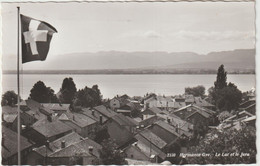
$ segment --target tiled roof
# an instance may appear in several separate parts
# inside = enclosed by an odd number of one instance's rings
[[[48,117],[37,109],[32,109],[28,111],[25,111],[24,113],[29,115],[33,117],[38,120],[45,119]]]
[[[18,112],[17,113],[18,107],[4,106],[2,106],[1,111],[2,109],[2,114],[17,114]]]
[[[174,104],[174,108],[177,109],[181,108],[182,107],[186,106],[186,103],[184,102],[176,102],[175,100]]]
[[[42,103],[43,107],[48,108],[51,110],[55,111],[56,110],[65,110],[63,111],[69,110],[70,104],[66,104],[54,103]]]
[[[8,123],[13,123],[17,116],[17,114],[3,114],[3,121],[4,121]]]
[[[110,109],[105,107],[106,106],[101,105],[99,106],[97,106],[93,108],[95,110],[102,114],[104,116],[108,118],[110,118],[115,115],[118,113],[116,113]]]
[[[2,142],[2,158],[5,159],[6,159],[11,156],[17,153],[18,150],[17,149],[18,146],[17,141],[18,137],[17,133],[11,130],[10,129],[3,126],[2,127],[2,138],[4,142]],[[21,145],[21,150],[27,149],[28,148],[32,146],[33,144],[27,140],[27,139],[22,136],[20,137]]]
[[[152,144],[151,143],[151,142],[142,136],[140,135],[136,135],[135,138],[137,139],[137,143],[136,148],[137,148],[142,152],[148,157],[150,158],[151,155],[157,155],[161,158],[164,159],[166,158],[166,154],[159,149],[159,148]]]
[[[51,154],[50,157],[73,157],[77,155],[88,156],[92,156],[92,154],[90,154],[89,149],[90,146],[93,147],[93,155],[97,157],[99,157],[99,152],[97,151],[101,150],[102,146],[90,139],[87,138],[85,139],[73,144],[61,149],[62,150],[56,151],[57,152]]]
[[[157,163],[152,163],[149,161],[136,160],[127,158],[124,160],[126,160],[128,165],[152,165]]]
[[[193,95],[185,95],[185,102],[189,102],[193,103],[195,100]]]
[[[32,125],[32,128],[43,135],[48,138],[49,137],[51,137],[59,134],[64,133],[68,131],[72,130],[70,127],[61,122],[57,120],[52,122],[48,122],[50,121],[44,119],[44,120],[37,121],[37,122]]]
[[[56,152],[62,149],[61,146],[62,141],[65,141],[65,146],[68,146],[75,143],[80,141],[81,140],[81,136],[74,132],[73,132],[71,133],[70,133],[52,142],[50,142],[48,147],[46,149],[46,146],[44,145],[38,148],[33,149],[34,151],[43,156],[44,156],[47,154],[48,157],[51,154]]]
[[[214,107],[214,105],[210,104],[210,103],[203,99],[200,98],[202,97],[194,97],[195,101],[194,104],[200,107]]]
[[[149,130],[147,129],[144,130],[138,134],[142,136],[156,146],[161,149],[165,147],[167,144],[166,142],[156,135]]]
[[[99,122],[100,115],[102,115],[103,121],[104,123],[107,119],[108,118],[104,116],[96,110],[95,109],[87,108],[82,108],[82,110],[83,111],[79,112],[89,117],[98,122]],[[93,111],[95,112],[92,112]]]
[[[118,114],[114,116],[113,115],[112,119],[117,122],[120,126],[134,126],[138,125],[138,122],[137,122],[130,118],[125,116],[122,114]]]
[[[181,135],[175,131],[177,130],[174,128],[174,127],[167,123],[163,121],[159,121],[155,122],[155,125],[157,125],[171,133],[177,136],[178,137]]]
[[[80,113],[72,112],[68,111],[68,112],[62,114],[65,114],[71,122],[72,122],[81,127],[84,127],[95,123],[98,122],[89,117],[85,115]],[[61,120],[60,117],[59,119]]]

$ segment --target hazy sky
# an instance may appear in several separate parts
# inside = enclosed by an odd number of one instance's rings
[[[60,63],[62,63],[62,59],[60,55],[69,53],[82,52],[88,52],[109,51],[113,50],[120,51],[159,51],[176,52],[189,51],[204,54],[214,51],[218,51],[248,48],[254,48],[255,36],[255,11],[253,2],[196,2],[155,3],[49,3],[3,4],[1,9],[3,29],[2,33],[3,37],[3,69],[15,69],[17,34],[17,6],[20,6],[22,14],[47,22],[54,26],[58,31],[53,37],[47,61],[54,61],[58,58]],[[24,65],[25,69],[35,68],[38,62]]]

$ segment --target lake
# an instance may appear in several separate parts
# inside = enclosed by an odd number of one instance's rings
[[[150,92],[163,95],[174,95],[183,94],[185,87],[193,87],[198,85],[202,85],[206,88],[206,92],[211,86],[213,86],[216,79],[216,75],[149,75],[56,75],[52,74],[48,75],[44,74],[40,75],[25,74],[20,76],[21,91],[21,97],[24,99],[28,98],[30,91],[35,83],[40,80],[44,82],[46,86],[50,87],[57,93],[61,87],[63,79],[67,77],[72,77],[76,85],[77,89],[81,89],[86,86],[91,87],[96,84],[98,85],[104,98],[112,98],[118,94],[121,95],[126,94],[130,96],[142,96]],[[246,91],[251,90],[252,87],[256,87],[256,79],[255,75],[231,75],[230,73],[227,77],[227,81],[235,84],[242,92]],[[2,89],[3,93],[9,90],[14,90],[17,94],[17,76],[14,74],[2,74],[3,84]]]

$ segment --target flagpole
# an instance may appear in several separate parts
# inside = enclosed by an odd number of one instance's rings
[[[18,139],[18,165],[21,165],[21,156],[20,135],[21,135],[20,128],[21,127],[20,124],[20,88],[19,71],[19,65],[20,49],[20,7],[17,7],[18,21],[18,35],[17,40],[18,38],[17,45],[17,78],[18,94],[18,100],[17,98],[18,106],[18,114],[17,119],[18,119],[17,123]]]

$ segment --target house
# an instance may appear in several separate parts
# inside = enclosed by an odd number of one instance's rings
[[[239,130],[243,127],[242,126],[247,124],[253,126],[254,128],[255,124],[256,116],[246,111],[240,111],[242,112],[237,112],[236,115],[234,115],[224,120],[217,128],[219,130],[227,129],[232,128],[237,129],[235,130]]]
[[[90,108],[82,108],[80,112],[80,113],[85,115],[86,116],[87,116],[98,122],[99,122],[101,123],[99,124],[105,123],[108,119],[108,117],[107,116],[103,116],[105,114],[102,114],[98,111],[96,109]],[[105,108],[103,107],[97,109],[101,110],[99,109],[103,108],[101,109],[106,109],[106,106]],[[102,122],[99,121],[101,120],[101,116],[102,118]],[[102,112],[106,111],[104,110],[102,111],[100,112]],[[110,115],[109,116],[110,118]]]
[[[71,132],[72,132],[73,129],[62,122],[58,120],[52,121],[44,119],[45,120],[42,120],[38,121],[31,126],[24,134],[27,138],[33,140],[37,145],[41,145],[45,144],[47,140],[50,141],[52,141],[61,137]]]
[[[127,156],[125,157],[136,160],[149,161],[153,160],[153,158],[157,158],[154,160],[158,161],[155,163],[157,163],[164,160],[166,158],[166,154],[161,150],[167,145],[167,143],[150,131],[146,129],[147,130],[144,130],[140,133],[134,136],[137,141],[138,142],[136,142],[126,147],[124,150]]]
[[[173,108],[174,106],[174,101],[172,97],[170,96],[158,96],[150,98],[149,99],[144,101],[145,109],[148,108],[155,107],[168,110],[169,108]]]
[[[146,116],[144,119],[144,120],[139,121],[139,127],[145,127],[151,125],[157,121],[162,119],[158,116],[154,115],[149,115],[151,116]]]
[[[4,106],[2,106],[2,124],[7,127],[11,128],[13,124],[15,119],[16,119],[18,113],[17,108],[18,110],[18,107]]]
[[[83,165],[92,164],[95,159],[99,158],[99,154],[98,152],[101,148],[101,146],[92,140],[88,138],[83,138],[76,133],[72,132],[54,141],[47,143],[47,144],[34,149],[33,150],[29,155],[28,158],[28,164],[35,165],[43,164],[60,165]]]
[[[255,98],[251,99],[250,99],[241,103],[239,106],[240,109],[244,109],[251,105],[255,104],[256,102]]]
[[[45,108],[41,107],[40,108],[34,107],[35,108],[31,107],[32,108],[27,107],[26,111],[21,111],[20,116],[20,122],[22,126],[22,133],[23,131],[23,130],[28,128],[36,122],[40,120],[47,119],[54,119],[54,113],[51,111]],[[17,123],[18,119],[16,118],[13,123],[12,128],[15,132],[17,129]]]
[[[256,126],[256,115],[249,117],[241,121],[247,125],[254,127]]]
[[[53,153],[47,158],[47,164],[56,165],[94,165],[97,159],[98,161],[99,157],[99,151],[103,148],[99,144],[88,138],[86,138],[74,144],[73,144],[66,147],[66,146],[60,150]]]
[[[4,126],[2,126],[2,164],[5,165],[17,165],[18,163],[17,159],[18,157],[18,153],[17,147],[18,149],[18,145],[17,141],[18,137],[17,133],[8,128]],[[21,157],[21,162],[22,164],[26,164],[27,163],[27,159],[28,153],[32,150],[34,143],[25,138],[26,137],[21,136],[20,139]]]
[[[214,111],[204,108],[197,106],[193,104],[189,104],[191,105],[186,106],[172,112],[173,114],[190,123],[195,124],[203,122],[203,124],[207,124],[208,125],[210,121],[210,119],[215,113]]]
[[[108,133],[110,136],[116,143],[119,147],[132,140],[133,138],[133,136],[136,131],[136,127],[138,124],[137,122],[130,118],[121,114],[118,114],[112,117],[104,124],[107,128]]]
[[[97,123],[100,123],[95,120],[83,114],[74,112],[65,112],[67,113],[63,113],[58,119],[62,122],[67,125],[80,135],[85,138],[86,136],[93,138],[93,136],[97,129]]]
[[[98,105],[100,106],[93,107],[93,110],[98,112],[98,113],[102,115],[102,117],[106,117],[104,118],[108,119],[112,117],[117,114],[117,113],[108,108],[103,105]]]
[[[122,95],[124,96],[117,96],[112,99],[111,99],[109,104],[111,109],[115,111],[117,109],[124,106],[128,103],[129,103],[129,100],[127,100],[131,98],[130,97],[126,95]]]
[[[162,119],[170,125],[176,128],[178,128],[179,134],[182,136],[184,136],[188,138],[192,137],[194,128],[194,125],[184,120],[183,120],[177,116],[173,114],[165,115],[160,115],[159,113],[158,117],[162,120]]]
[[[179,138],[181,136],[177,127],[176,128],[172,126],[166,122],[162,121],[158,121],[156,122],[148,128],[151,131],[167,143],[167,146],[169,146],[175,143]]]
[[[44,161],[46,158],[46,156],[50,156],[53,153],[62,149],[62,143],[63,141],[65,145],[68,146],[75,143],[80,141],[82,137],[75,132],[72,132],[62,137],[51,142],[46,142],[46,144],[36,148],[33,148],[31,152],[29,153],[28,157],[27,164],[32,165],[44,165],[46,161]]]
[[[250,117],[254,116],[254,115],[244,110],[245,111],[237,112],[236,115],[234,115],[224,120],[223,122],[227,123],[231,123],[235,121],[241,121]]]
[[[216,109],[214,108],[216,107],[205,100],[200,97],[194,97],[194,105],[199,106],[197,107],[202,107],[212,110]]]
[[[52,103],[41,103],[41,104],[43,107],[48,109],[60,115],[60,114],[64,113],[68,111],[70,111],[70,104],[53,103]]]

